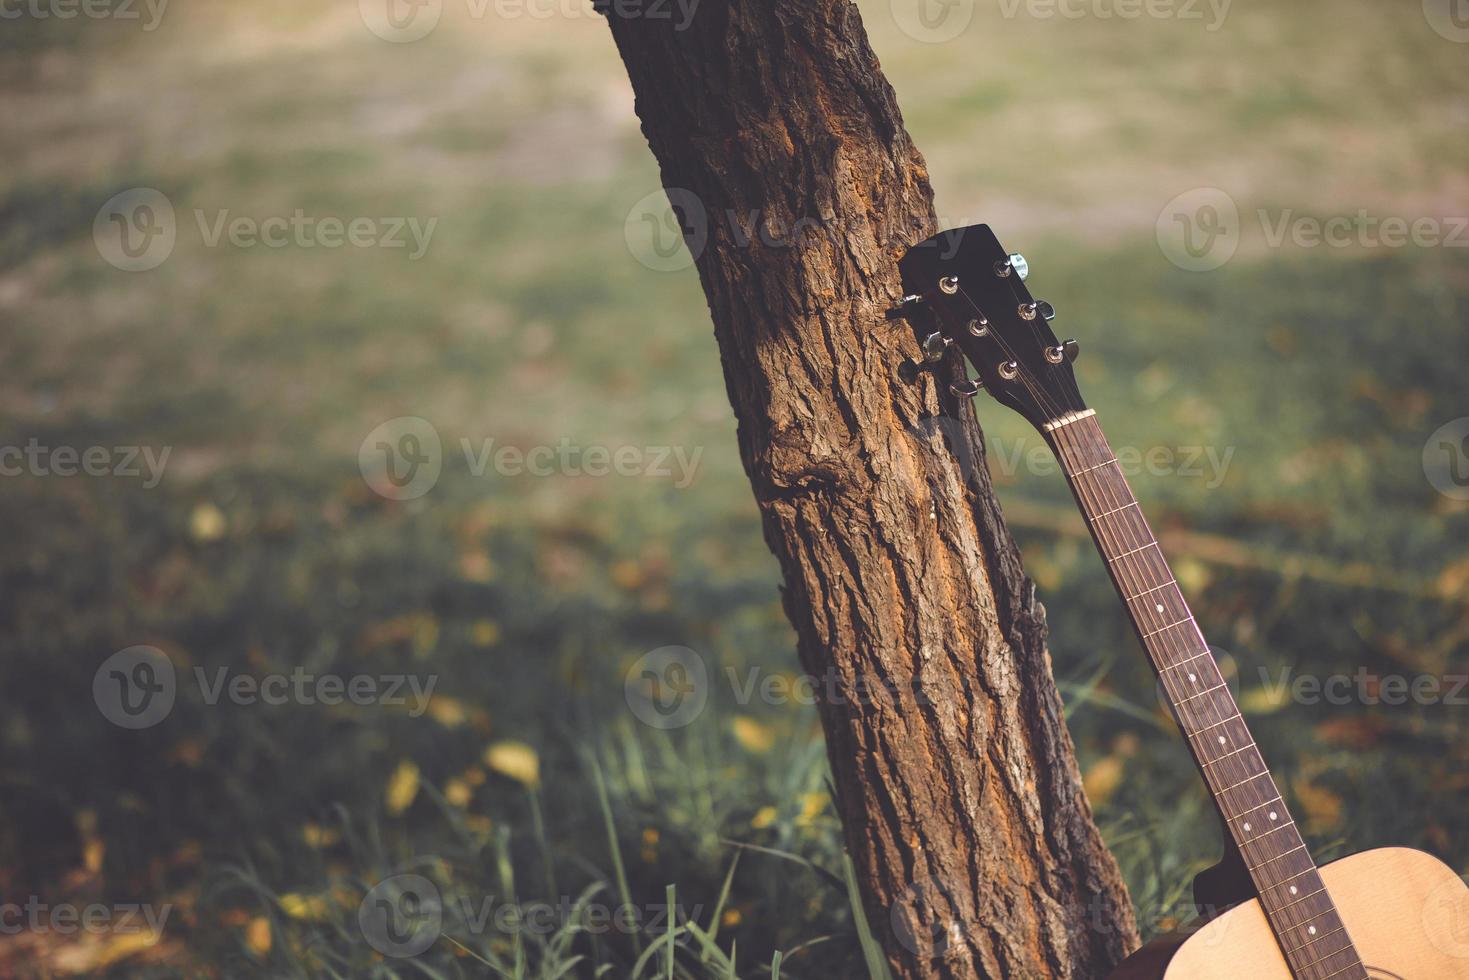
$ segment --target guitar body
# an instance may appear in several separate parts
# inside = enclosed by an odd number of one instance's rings
[[[1323,865],[1319,870],[1372,980],[1452,980],[1469,977],[1469,886],[1449,867],[1427,853],[1396,847],[1370,850]],[[1110,975],[1110,980],[1292,980],[1291,975],[1259,903],[1253,899],[1187,931],[1166,935],[1136,951]]]

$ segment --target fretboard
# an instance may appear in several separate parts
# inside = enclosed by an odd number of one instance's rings
[[[1164,556],[1094,415],[1088,412],[1054,423],[1047,433],[1095,542],[1160,682],[1159,686],[1187,742],[1228,831],[1243,858],[1292,975],[1299,980],[1359,980],[1368,977],[1314,863]]]

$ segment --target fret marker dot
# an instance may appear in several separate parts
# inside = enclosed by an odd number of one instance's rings
[[[1222,745],[1227,744],[1226,736],[1220,735],[1222,736],[1218,736],[1218,742]]]
[[[1290,894],[1294,895],[1298,893],[1298,887],[1293,885],[1289,887]]]
[[[1273,821],[1278,820],[1278,814],[1274,811],[1269,812],[1269,819]]]
[[[1165,608],[1163,604],[1160,603],[1155,606],[1157,612],[1161,613],[1165,611]]]
[[[1317,931],[1316,926],[1311,926],[1307,928],[1310,935],[1315,935]]]
[[[1250,831],[1252,828],[1251,824],[1247,822],[1243,824],[1243,829],[1246,831]]]
[[[1197,682],[1197,675],[1191,672],[1188,676],[1190,682]]]

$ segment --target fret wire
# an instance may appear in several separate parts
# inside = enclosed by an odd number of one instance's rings
[[[1341,926],[1336,928],[1329,932],[1325,933],[1318,932],[1316,936],[1301,945],[1293,948],[1292,952],[1297,952],[1334,935],[1345,932],[1345,927]],[[1328,956],[1335,955],[1342,950],[1338,949],[1326,955]],[[1319,961],[1313,961],[1305,965],[1309,966]]]
[[[1258,890],[1261,905],[1279,940],[1287,931],[1339,922],[1334,905],[1317,874],[1314,889],[1303,895],[1288,896],[1289,884],[1318,871],[1297,828],[1204,639],[1152,531],[1094,415],[1051,431],[1048,435],[1106,565],[1152,663],[1184,735]],[[1306,980],[1312,975],[1311,964],[1300,964],[1297,949],[1319,948],[1317,938],[1288,951],[1289,941],[1279,943],[1296,977]],[[1252,836],[1242,827],[1267,807],[1274,807],[1285,819]],[[1201,662],[1207,663],[1190,670],[1188,681],[1171,669]],[[1199,691],[1190,684],[1211,684],[1217,674],[1218,682]],[[1192,633],[1177,628],[1192,624]]]
[[[1125,597],[1126,601],[1133,601],[1151,593],[1158,591],[1171,585],[1177,585],[1176,581],[1170,577],[1169,581],[1132,596]]]
[[[1288,851],[1279,854],[1262,862],[1259,865],[1248,867],[1251,872],[1258,870],[1266,865],[1285,858],[1298,851],[1305,850],[1305,845],[1301,844]]]

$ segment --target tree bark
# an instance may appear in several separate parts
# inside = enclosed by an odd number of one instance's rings
[[[869,920],[898,978],[1099,977],[1138,943],[1133,911],[1118,870],[1091,819],[1045,645],[1046,619],[992,494],[978,425],[946,388],[961,369],[954,354],[933,375],[900,370],[918,354],[912,328],[884,316],[901,296],[896,260],[935,229],[931,187],[854,7],[845,0],[708,0],[688,22],[607,11],[612,35],[629,72],[643,129],[680,217],[708,299],[746,469],[762,515],[765,538],[783,567],[785,609],[797,632],[803,668],[837,693],[819,705],[846,836]]]

